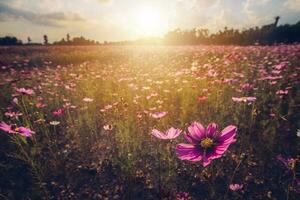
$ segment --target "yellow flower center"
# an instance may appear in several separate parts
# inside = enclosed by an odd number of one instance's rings
[[[15,128],[15,131],[18,132],[19,132],[20,129],[19,128]]]
[[[292,160],[288,162],[288,167],[293,170],[295,167],[295,162],[296,161]]]
[[[208,148],[212,146],[213,144],[213,140],[209,138],[207,138],[203,139],[200,143],[200,146],[204,148]]]

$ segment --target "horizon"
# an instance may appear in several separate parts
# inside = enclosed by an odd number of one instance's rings
[[[280,16],[279,25],[286,24],[294,24],[299,21],[300,11],[300,0],[265,0],[258,2],[251,0],[243,0],[238,2],[231,0],[215,0],[211,1],[205,0],[194,0],[190,1],[178,0],[170,2],[165,0],[161,1],[155,0],[150,2],[145,0],[140,1],[130,0],[126,2],[118,0],[83,0],[64,1],[57,0],[53,1],[47,0],[35,1],[37,0],[11,0],[13,1],[0,0],[0,26],[4,28],[0,32],[0,36],[12,35],[26,42],[28,35],[32,40],[32,42],[42,42],[44,34],[48,35],[50,43],[57,41],[65,37],[68,32],[73,37],[83,37],[101,42],[108,41],[122,41],[135,40],[150,37],[156,37],[161,38],[168,32],[177,28],[183,29],[202,28],[208,29],[213,33],[226,27],[238,29],[244,29],[273,23],[276,15]]]

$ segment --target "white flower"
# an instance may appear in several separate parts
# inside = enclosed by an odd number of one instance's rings
[[[56,126],[60,124],[60,122],[58,121],[52,121],[51,120],[50,125]]]

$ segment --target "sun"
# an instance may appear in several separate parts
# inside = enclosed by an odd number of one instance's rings
[[[145,6],[138,9],[134,17],[135,25],[138,34],[142,36],[161,36],[168,28],[167,17],[159,10],[149,6]]]

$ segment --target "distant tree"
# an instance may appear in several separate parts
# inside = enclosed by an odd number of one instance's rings
[[[71,41],[69,33],[68,35],[67,33],[67,41],[63,38],[59,41],[53,42],[53,44],[58,45],[96,45],[101,44],[98,41],[85,39],[83,36],[79,37],[74,37]]]
[[[197,44],[214,44],[227,45],[231,44],[236,45],[247,45],[260,44],[265,45],[279,43],[291,43],[300,42],[300,20],[297,24],[291,25],[288,24],[284,25],[278,25],[280,17],[276,16],[273,23],[265,25],[261,27],[257,27],[240,30],[226,27],[224,29],[210,35],[207,29],[196,29],[186,30],[176,29],[171,31],[166,34],[163,41],[167,44],[177,45],[178,44],[182,45]]]
[[[277,27],[279,19],[280,19],[280,16],[276,16],[275,19],[274,27]]]
[[[7,36],[0,38],[0,45],[22,45],[22,41],[17,39],[16,37],[10,36]]]
[[[30,37],[28,35],[27,39],[27,43],[30,44],[32,41]]]
[[[68,44],[70,41],[70,37],[69,32],[66,37],[67,39]]]
[[[44,41],[44,45],[48,45],[48,36],[46,35],[43,36]]]
[[[300,43],[300,21],[297,23],[292,25],[288,24],[284,25],[278,25],[280,17],[276,16],[274,19],[274,22],[260,27],[255,27],[245,28],[240,30],[227,27],[224,27],[224,29],[214,33],[209,33],[208,29],[199,28],[195,28],[188,30],[183,30],[179,28],[172,30],[165,34],[164,39],[158,38],[143,38],[138,40],[130,41],[120,41],[114,42],[104,41],[103,45],[115,45],[138,44],[157,44],[162,43],[173,45],[189,45],[206,44],[229,45],[266,45],[280,43]],[[85,39],[83,36],[79,37],[75,37],[71,39],[69,34],[67,34],[67,38],[53,43],[57,45],[97,45],[100,43],[93,40]],[[46,35],[46,40],[45,44],[48,43],[48,39]]]

